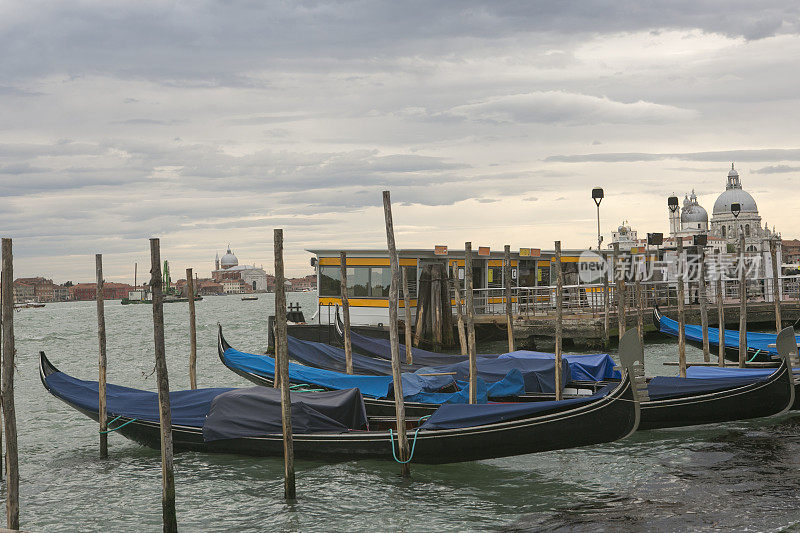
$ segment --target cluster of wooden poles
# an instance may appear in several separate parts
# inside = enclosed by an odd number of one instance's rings
[[[685,378],[687,369],[685,327],[685,283],[686,273],[683,260],[684,252],[683,240],[679,238],[677,242],[677,296],[679,368],[679,375]],[[745,368],[747,361],[747,270],[745,266],[745,237],[742,233],[739,244],[739,342],[738,367]],[[700,309],[704,363],[710,363],[711,359],[710,353],[707,287],[707,278],[708,270],[703,246],[697,246],[699,264],[697,293]],[[614,248],[612,268],[616,294],[619,340],[624,335],[627,325],[626,286],[623,266],[619,260],[619,250],[618,243],[613,243]],[[717,271],[715,288],[718,319],[718,366],[725,366],[725,316],[722,273]],[[776,332],[780,332],[782,328],[780,296],[779,289],[779,266],[776,256],[776,242],[770,240],[770,252],[772,268],[772,295],[774,306]],[[639,262],[634,273],[635,292],[634,297],[637,313],[637,326],[640,342],[643,342],[643,330],[644,296],[640,282],[642,275]],[[606,346],[608,346],[609,301],[608,277],[604,275],[604,307]],[[717,251],[717,265],[721,264],[721,253]],[[556,340],[558,346],[560,330]],[[560,313],[561,302],[557,304]],[[560,273],[560,261],[558,267]]]
[[[740,301],[739,316],[739,342],[738,367],[745,368],[747,360],[747,270],[745,266],[745,235],[741,232],[739,240],[739,297]],[[703,352],[704,356],[704,362],[710,362],[706,281],[706,268],[703,250],[699,247],[700,269],[698,295],[700,303]],[[685,349],[685,329],[684,286],[683,275],[678,275],[679,368],[680,376],[685,378],[687,365]],[[718,273],[716,283],[718,322],[718,366],[724,366],[725,340],[724,298],[721,273]],[[774,240],[770,240],[770,252],[772,267],[772,295],[774,306],[776,332],[780,332],[782,328],[779,286],[779,271],[780,267],[776,259],[776,244]],[[683,251],[682,241],[678,239],[678,264],[682,265],[681,259]]]

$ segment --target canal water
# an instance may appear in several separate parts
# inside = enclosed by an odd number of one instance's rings
[[[625,441],[594,447],[443,466],[412,465],[412,480],[402,481],[394,462],[364,461],[338,464],[304,461],[297,462],[298,503],[289,506],[282,501],[283,460],[193,453],[175,455],[178,521],[184,531],[450,531],[503,530],[509,531],[782,530],[800,525],[800,415],[778,418],[687,429],[640,432]],[[62,371],[84,379],[98,379],[95,302],[72,302],[15,312],[17,350],[16,394],[21,476],[21,523],[25,531],[158,531],[161,523],[160,452],[137,445],[116,434],[109,435],[110,460],[98,461],[97,424],[48,395],[38,377],[38,354],[42,349]],[[197,304],[199,386],[251,386],[221,365],[216,354],[216,324],[220,322],[231,345],[246,351],[262,351],[266,343],[266,321],[273,308],[272,295],[261,295],[258,301],[242,301],[238,296],[209,297]],[[106,304],[109,383],[155,390],[151,307],[143,305],[122,306],[115,300]],[[188,388],[188,311],[185,303],[165,305],[166,338],[170,385],[173,390]],[[675,340],[653,337],[646,345],[647,375],[675,375],[676,370],[661,363],[678,358]],[[288,300],[315,310],[315,293],[290,294]],[[698,360],[702,354],[689,346],[689,360]]]

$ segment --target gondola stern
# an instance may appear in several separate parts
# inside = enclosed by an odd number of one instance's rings
[[[47,377],[55,373],[60,372],[60,370],[51,363],[47,357],[44,351],[40,351],[39,372],[40,378],[43,384],[48,391],[51,391],[50,387],[46,381]]]
[[[224,356],[224,352],[228,349],[232,347],[226,340],[223,334],[222,327],[220,323],[218,323],[218,355],[222,363],[227,367],[226,361]]]
[[[619,344],[619,351],[621,366],[624,373],[619,387],[626,385],[631,388],[635,414],[633,426],[623,439],[636,432],[641,421],[641,413],[640,402],[649,400],[647,389],[647,384],[644,373],[644,359],[643,348],[638,336],[637,330],[631,329],[624,334]]]
[[[793,369],[800,365],[800,360],[798,357],[798,349],[795,335],[793,327],[787,327],[779,332],[776,339],[776,348],[781,359],[781,366],[778,371],[785,371],[788,376],[790,394],[788,403],[781,412],[775,416],[784,414],[790,410],[794,404],[796,392],[795,384],[798,378],[794,374]]]

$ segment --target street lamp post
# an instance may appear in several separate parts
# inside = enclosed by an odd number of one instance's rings
[[[680,228],[676,226],[675,230],[675,235],[677,247],[677,286],[678,292],[677,299],[679,330],[679,373],[680,377],[686,377],[685,327],[684,290],[684,283],[683,276],[684,272],[683,265],[683,245],[682,236],[679,235]],[[674,216],[678,208],[678,200],[677,196],[672,196],[668,198],[668,207],[673,216]]]
[[[739,325],[739,367],[744,369],[746,360],[747,350],[747,291],[745,261],[745,249],[746,245],[744,232],[740,232],[740,228],[738,222],[738,217],[741,211],[741,207],[739,203],[731,203],[731,211],[736,222],[736,238],[739,243],[739,262],[738,266],[739,272],[739,286],[740,308],[739,312],[740,316]]]
[[[607,266],[604,261],[603,282],[603,295],[604,321],[603,325],[604,329],[604,346],[607,350],[609,346],[609,290],[608,271]],[[597,187],[592,189],[592,198],[597,206],[597,210],[598,254],[604,258],[601,248],[602,238],[600,231],[600,216],[599,207],[601,202],[604,197],[604,192],[602,188]]]
[[[604,197],[604,191],[601,187],[597,187],[592,190],[592,197],[597,207],[597,222],[598,244],[598,252],[601,250],[602,238],[600,230],[600,214],[599,207],[601,202]]]

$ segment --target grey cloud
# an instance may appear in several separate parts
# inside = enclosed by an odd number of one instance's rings
[[[19,87],[0,85],[0,95],[10,96],[31,97],[36,96],[40,96],[44,94],[40,92],[27,90]]]
[[[235,118],[228,119],[229,123],[242,125],[260,125],[291,122],[298,121],[310,118],[309,116],[297,115],[278,115],[274,116],[258,116]]]
[[[25,174],[43,173],[52,169],[44,167],[34,167],[27,163],[23,162],[24,163],[13,164],[4,166],[0,166],[0,174],[20,175]]]
[[[697,115],[696,111],[642,101],[626,103],[611,100],[607,98],[561,91],[541,91],[532,93],[510,95],[493,97],[480,102],[455,107],[446,113],[454,116],[494,123],[550,123],[574,125],[585,124],[620,123],[637,123],[658,124],[691,119]]]
[[[167,4],[135,3],[110,12],[102,2],[55,4],[43,9],[35,4],[18,3],[5,9],[7,20],[0,35],[0,46],[5,52],[0,60],[0,73],[7,79],[57,70],[65,72],[113,72],[122,77],[149,77],[164,80],[192,80],[210,87],[225,85],[241,86],[251,81],[239,74],[256,66],[280,65],[280,58],[314,61],[321,57],[344,59],[362,56],[367,49],[372,57],[413,55],[435,41],[446,50],[456,50],[469,40],[501,40],[532,32],[589,34],[670,29],[696,29],[755,40],[780,33],[798,33],[798,5],[777,0],[766,0],[757,4],[686,0],[642,6],[640,2],[602,0],[559,2],[521,2],[445,1],[433,3],[419,0],[399,3],[386,0],[367,3],[221,3],[208,0],[184,7]],[[135,48],[137,58],[127,54],[128,61],[120,62],[120,55]]]
[[[800,161],[800,149],[756,149],[752,150],[737,150],[702,152],[684,153],[603,153],[572,155],[559,155],[549,156],[544,159],[545,162],[633,162],[654,161],[671,159],[690,161],[728,162],[733,161]]]
[[[760,174],[788,173],[791,172],[800,172],[800,167],[795,166],[781,165],[775,165],[773,166],[768,166],[752,171],[753,173]]]

